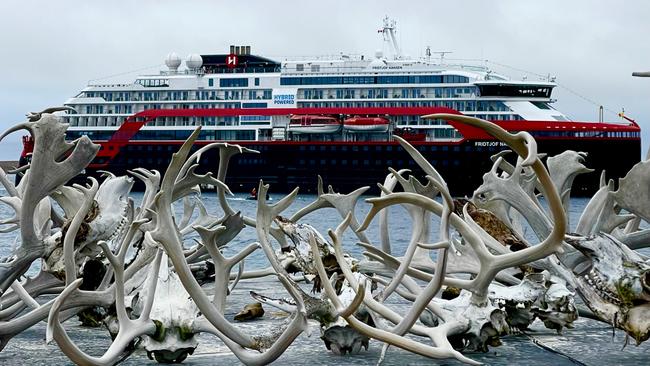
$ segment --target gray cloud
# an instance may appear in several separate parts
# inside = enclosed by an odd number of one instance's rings
[[[575,95],[563,86],[608,108],[606,120],[617,121],[616,113],[622,108],[645,129],[650,126],[649,79],[631,77],[631,71],[650,70],[650,49],[647,44],[650,3],[642,0],[616,3],[608,1],[451,1],[350,1],[336,0],[325,2],[290,1],[183,1],[151,0],[102,2],[73,0],[60,2],[25,0],[3,0],[0,4],[0,67],[4,72],[0,90],[0,127],[4,128],[23,118],[25,112],[60,104],[83,88],[89,80],[152,66],[147,72],[157,72],[166,54],[175,50],[178,54],[226,52],[229,44],[250,44],[255,54],[275,56],[334,54],[340,52],[371,54],[383,45],[377,31],[385,14],[398,20],[399,36],[404,52],[413,56],[422,55],[427,44],[434,50],[454,51],[448,58],[488,59],[517,69],[491,64],[495,70],[518,79],[526,74],[520,70],[555,75],[560,86],[555,90],[556,108],[577,120],[594,121],[597,117],[597,106]],[[0,145],[0,159],[11,159],[17,156],[16,143]],[[130,82],[136,73],[116,78]],[[644,130],[644,142],[650,136]]]

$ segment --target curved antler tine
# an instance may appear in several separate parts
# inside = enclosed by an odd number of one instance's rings
[[[427,119],[441,119],[464,123],[482,129],[492,136],[504,142],[519,155],[524,158],[522,166],[531,166],[537,159],[537,145],[534,139],[530,134],[523,132],[519,132],[515,134],[511,134],[502,128],[495,124],[487,121],[472,117],[462,115],[448,114],[431,114],[420,118]]]
[[[354,311],[353,306],[348,307],[344,307],[337,295],[327,276],[322,260],[319,256],[314,256],[314,262],[327,296],[334,305],[338,313],[345,318],[349,325],[362,334],[396,346],[403,349],[431,358],[440,358],[453,357],[472,364],[480,364],[467,358],[450,347],[443,348],[427,346],[396,334],[376,328],[374,328],[360,321],[353,315]],[[355,298],[354,305],[361,304],[358,300],[359,292],[367,290],[360,285],[355,286],[351,284],[355,291]],[[310,235],[309,241],[312,251],[318,250],[316,243],[312,235]],[[363,297],[367,298],[365,291]],[[346,278],[350,283],[349,279],[346,274]],[[330,229],[329,233],[334,233]],[[341,265],[342,268],[347,266]]]
[[[390,167],[388,169],[391,173],[396,181],[399,182],[402,187],[408,186],[409,184],[408,180],[401,175],[400,172],[399,172],[394,169]]]
[[[27,130],[31,132],[33,135],[33,131],[32,126],[33,122],[22,122],[24,123],[19,123],[13,126],[6,130],[1,134],[0,135],[0,141],[1,141],[8,135],[19,130]]]
[[[388,220],[388,211],[381,211],[379,219],[380,233],[380,239],[382,250],[387,253],[391,253],[391,248],[389,231]],[[377,184],[381,191],[380,197],[392,193],[398,181],[395,174],[393,169],[389,167],[389,171],[392,171],[386,177],[383,185],[379,183]],[[406,172],[410,172],[410,169],[401,169],[395,173],[400,176]]]
[[[498,175],[498,170],[504,160],[503,157],[499,156],[494,162],[489,172],[495,175]]]
[[[438,241],[440,242],[432,243],[422,243],[418,242],[417,245],[421,248],[431,250],[446,248],[449,248],[451,244],[450,241]]]
[[[48,321],[46,329],[46,342],[47,344],[51,343],[54,337],[54,329],[56,325],[61,326],[60,321],[59,323],[58,315],[63,304],[68,297],[80,287],[82,283],[82,279],[76,279],[69,284],[59,295],[55,300],[50,309],[48,317]]]
[[[84,201],[72,220],[64,237],[63,245],[66,285],[70,285],[76,279],[77,269],[77,265],[75,261],[75,253],[74,242],[83,221],[94,204],[94,198],[98,190],[99,185],[96,179],[89,177],[91,186],[88,188],[78,185],[74,187],[83,193]]]
[[[264,218],[264,225],[270,225],[273,219],[290,206],[296,198],[299,191],[298,187],[296,188],[286,196],[276,203],[271,205],[267,204],[266,195],[270,186],[268,184],[264,184],[262,180],[260,180],[258,191],[258,225],[260,218]],[[265,214],[260,215],[260,211]]]
[[[244,273],[245,260],[241,260],[238,264],[238,271],[235,278],[228,288],[228,292],[229,294],[233,292],[236,286],[242,277]]]
[[[321,176],[322,175],[318,175],[317,190],[317,192],[318,196],[322,196],[324,194],[323,185],[323,180]]]
[[[400,144],[416,163],[426,174],[431,176],[435,179],[441,181],[439,182],[444,182],[444,180],[434,167],[429,163],[427,159],[423,157],[421,153],[408,142],[402,138],[398,136],[394,136],[392,137],[400,143]]]
[[[201,130],[201,126],[198,126],[188,138],[184,142],[176,153],[172,154],[172,160],[168,166],[163,178],[161,185],[161,191],[166,191],[173,192],[174,185],[179,176],[181,171],[193,145],[199,135]]]
[[[8,173],[11,174],[17,175],[18,174],[24,174],[31,166],[31,164],[27,164],[20,167],[13,169],[8,170]]]
[[[332,203],[325,198],[325,194],[323,190],[323,181],[321,176],[319,174],[318,181],[317,190],[318,194],[315,200],[308,205],[302,208],[292,215],[289,219],[289,221],[296,222],[298,221],[308,214],[322,208],[327,208],[334,207]]]
[[[100,173],[102,178],[115,178],[116,176],[116,175],[109,171],[103,170],[99,170],[96,172]]]
[[[155,296],[154,295],[157,286],[159,273],[163,261],[163,257],[165,258],[164,265],[167,266],[167,257],[162,249],[158,248],[152,265],[149,272],[148,276],[150,280],[149,284],[147,286],[148,288],[146,292],[148,295],[145,301],[140,317],[143,319],[148,319],[151,313]]]

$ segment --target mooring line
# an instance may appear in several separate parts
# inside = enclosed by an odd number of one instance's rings
[[[552,348],[550,346],[546,345],[534,337],[526,333],[521,332],[525,335],[525,336],[529,338],[533,344],[545,350],[559,355],[564,357],[570,361],[577,365],[584,366],[588,366],[586,363],[582,362],[567,354]]]

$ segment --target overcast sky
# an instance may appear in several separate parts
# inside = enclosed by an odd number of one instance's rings
[[[264,56],[319,55],[343,52],[372,55],[383,43],[377,31],[385,14],[398,21],[398,36],[405,54],[420,56],[428,44],[434,50],[454,51],[447,58],[486,59],[509,67],[493,67],[497,71],[518,79],[525,75],[525,71],[556,76],[560,86],[554,91],[555,107],[575,120],[597,121],[597,105],[602,104],[606,109],[605,120],[617,121],[616,113],[622,109],[642,126],[645,152],[650,134],[650,78],[632,78],[632,71],[650,71],[650,1],[525,1],[521,0],[503,1],[366,1],[332,0],[318,2],[298,1],[177,1],[157,0],[65,1],[1,0],[0,5],[0,68],[4,74],[0,83],[0,125],[2,129],[23,120],[25,113],[59,105],[79,92],[90,80],[123,73],[117,80],[132,81],[137,74],[136,70],[154,74],[161,69],[165,55],[173,50],[183,57],[190,53],[226,53],[230,44],[251,45],[253,53]],[[20,134],[0,143],[0,160],[16,160],[20,150],[18,142]]]

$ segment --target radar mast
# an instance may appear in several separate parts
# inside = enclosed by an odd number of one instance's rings
[[[396,21],[386,16],[383,20],[383,25],[382,29],[378,30],[378,33],[382,33],[383,35],[384,42],[388,44],[392,51],[394,59],[401,59],[402,57],[401,51],[395,34],[397,33]]]

